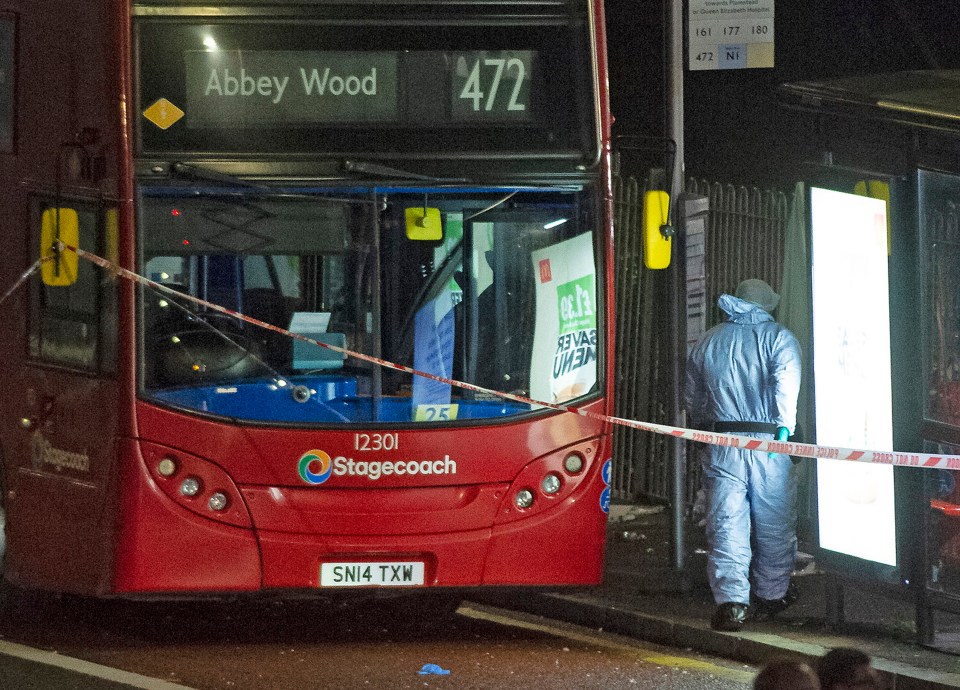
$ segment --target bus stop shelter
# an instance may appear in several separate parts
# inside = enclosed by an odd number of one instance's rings
[[[960,454],[960,71],[918,71],[784,84],[777,93],[791,138],[797,179],[807,187],[805,243],[801,269],[809,283],[812,424],[805,440],[826,445],[934,453]],[[845,581],[871,585],[916,602],[918,638],[924,644],[948,647],[951,636],[938,627],[938,613],[960,613],[960,471],[876,466],[818,460],[816,479],[818,564],[837,578],[831,616],[842,617],[842,586]]]

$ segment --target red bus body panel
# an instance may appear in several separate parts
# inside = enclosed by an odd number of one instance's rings
[[[117,547],[113,592],[190,592],[256,590],[260,585],[260,556],[255,536],[251,531],[216,523],[189,512],[169,500],[150,478],[136,442],[128,441],[123,444],[123,456],[126,460],[121,479],[122,487],[117,534]]]
[[[601,508],[601,465],[610,448],[597,435],[597,422],[575,415],[554,415],[491,427],[398,430],[399,448],[379,454],[378,461],[450,455],[457,464],[456,484],[450,475],[407,477],[337,477],[321,486],[310,486],[296,473],[297,461],[306,450],[328,447],[332,456],[354,448],[356,432],[237,427],[139,403],[139,427],[146,441],[124,443],[124,490],[121,502],[113,593],[244,591],[317,588],[321,562],[424,561],[427,585],[450,587],[535,584],[594,584],[600,582],[606,515]],[[204,518],[172,501],[147,466],[162,457],[182,458],[189,453],[230,471],[252,525],[246,529]],[[521,513],[512,504],[517,485],[532,486],[547,471],[559,472],[564,457],[572,451],[582,454],[587,466],[555,496]]]

